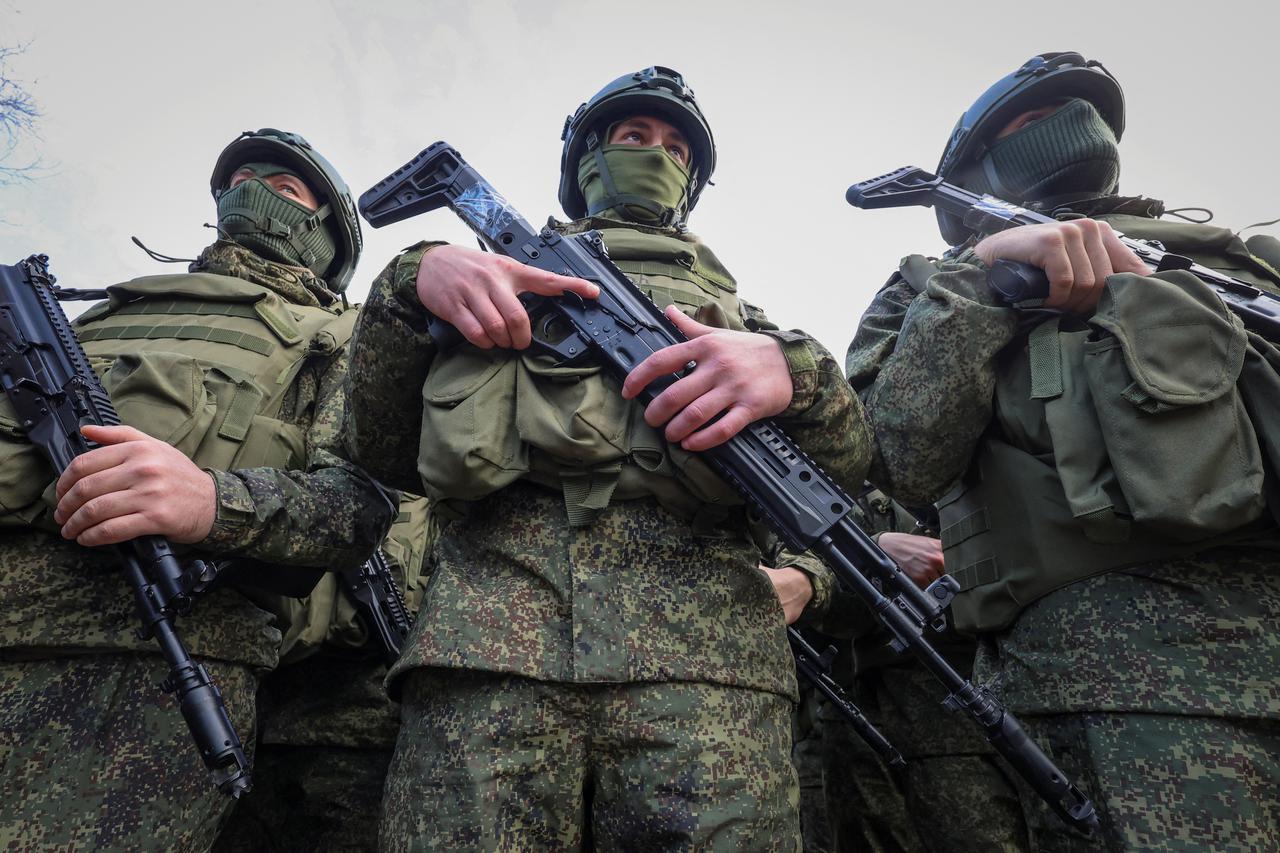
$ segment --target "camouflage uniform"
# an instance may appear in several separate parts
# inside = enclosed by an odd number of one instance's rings
[[[1025,788],[1021,796],[1034,850],[1259,850],[1280,847],[1280,764],[1280,690],[1273,675],[1280,667],[1280,578],[1275,571],[1276,537],[1265,534],[1177,557],[1129,565],[1072,583],[1027,605],[1008,629],[983,636],[974,668],[977,681],[995,680],[999,695],[1050,756],[1094,798],[1105,830],[1089,841],[1068,830]],[[908,503],[934,500],[959,478],[994,432],[1052,460],[1043,418],[994,422],[1009,387],[1027,362],[1027,335],[1019,330],[1019,313],[996,304],[986,284],[986,268],[971,251],[941,265],[920,296],[904,277],[894,277],[869,308],[847,356],[848,377],[865,402],[876,445],[870,479]],[[1152,221],[1158,202],[1112,198],[1083,213],[1099,216],[1132,237],[1157,236],[1173,251],[1201,258],[1216,246],[1212,263],[1270,290],[1280,289],[1280,273],[1248,252],[1241,241],[1222,229]],[[903,261],[904,276],[925,260],[916,256]]]
[[[476,501],[440,537],[429,598],[391,678],[404,689],[403,726],[387,790],[381,840],[388,849],[503,846],[529,843],[573,847],[587,838],[600,847],[665,848],[702,845],[725,849],[798,847],[795,780],[788,758],[790,704],[797,692],[780,607],[738,510],[696,527],[650,498],[612,501],[586,526],[570,526],[564,496],[522,480]],[[348,425],[355,455],[375,475],[405,488],[422,440],[419,395],[436,353],[414,288],[423,244],[396,258],[375,281],[352,342],[353,385]],[[768,332],[778,338],[792,371],[795,397],[780,419],[835,479],[857,483],[864,452],[860,411],[830,356],[810,339],[796,333]],[[662,233],[689,240],[673,228]]]
[[[0,596],[6,603],[0,647],[0,762],[4,772],[0,803],[0,846],[71,849],[208,849],[233,802],[212,786],[174,702],[158,685],[167,671],[151,642],[137,639],[133,596],[109,548],[86,550],[50,531],[50,505],[38,492],[52,478],[6,414],[0,423],[6,441],[0,447],[0,479],[10,500],[24,479],[32,484],[31,501],[5,507],[4,573],[0,573]],[[358,562],[379,538],[391,509],[381,488],[339,455],[347,357],[342,351],[305,361],[285,396],[280,418],[305,433],[306,464],[300,471],[259,468],[211,472],[217,484],[217,520],[198,552],[299,565],[326,566]],[[218,683],[238,732],[251,746],[257,674],[276,665],[280,635],[268,614],[235,589],[223,588],[201,597],[194,615],[177,623],[189,650],[206,664]],[[218,242],[203,252],[192,270],[241,278],[270,290],[293,305],[332,306],[339,299],[305,269],[267,262],[234,243]]]
[[[375,851],[378,815],[385,779],[399,728],[399,705],[388,698],[383,683],[388,669],[382,650],[337,584],[335,575],[328,575],[307,600],[278,599],[267,604],[287,628],[281,667],[264,679],[258,695],[258,738],[254,766],[254,789],[241,799],[213,849],[217,851]],[[405,594],[412,615],[417,612],[429,574],[427,557],[439,526],[425,499],[406,495],[382,549]]]

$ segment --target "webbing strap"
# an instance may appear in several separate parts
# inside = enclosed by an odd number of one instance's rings
[[[1042,323],[1031,332],[1028,339],[1028,349],[1031,379],[1031,399],[1051,399],[1061,396],[1063,389],[1061,346],[1058,334],[1059,330],[1059,318],[1055,317]]]
[[[218,429],[218,436],[240,443],[246,437],[251,426],[253,418],[258,412],[264,395],[261,390],[249,383],[237,383],[235,393]]]
[[[940,532],[940,538],[944,550],[949,549],[975,536],[989,531],[990,527],[986,507],[981,507],[972,513],[943,528]]]
[[[230,316],[259,320],[259,314],[251,305],[221,301],[210,301],[191,299],[143,299],[124,304],[111,313],[116,316],[127,315],[165,315],[184,314]]]
[[[185,325],[131,326],[103,327],[79,331],[78,336],[82,342],[105,340],[159,339],[202,340],[235,346],[267,357],[275,350],[275,344],[266,339],[246,333],[206,326]]]
[[[621,472],[621,465],[595,470],[581,470],[567,469],[559,472],[568,520],[572,527],[580,527],[589,526],[603,509],[607,507],[618,482]]]
[[[996,582],[1000,577],[996,559],[992,557],[983,559],[964,567],[952,574],[959,584],[961,592],[967,590]]]
[[[263,298],[255,300],[252,304],[215,300],[183,299],[142,299],[127,303],[112,311],[111,315],[165,315],[192,314],[202,316],[229,316],[256,320],[267,325],[281,342],[290,346],[302,341],[302,335],[293,316],[283,302],[272,295],[268,294]]]

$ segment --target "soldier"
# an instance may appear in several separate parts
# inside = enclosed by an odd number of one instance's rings
[[[1226,229],[1162,220],[1162,202],[1117,194],[1124,111],[1121,87],[1103,67],[1073,52],[1036,56],[990,88],[959,120],[938,172],[963,186],[1042,209],[1063,221],[984,236],[947,213],[938,217],[943,236],[957,247],[941,262],[910,256],[868,309],[847,356],[849,380],[865,401],[877,446],[870,479],[902,501],[940,501],[946,567],[963,589],[952,608],[958,628],[981,636],[974,680],[990,682],[1052,758],[1093,796],[1103,825],[1098,838],[1080,838],[1025,792],[1022,801],[1034,850],[1260,850],[1280,847],[1280,690],[1280,581],[1273,554],[1279,540],[1264,487],[1275,430],[1275,347],[1242,327],[1206,285],[1184,270],[1152,273],[1115,235],[1149,239],[1271,292],[1280,290],[1277,244],[1271,237],[1244,240]],[[985,276],[997,258],[1025,262],[1046,270],[1052,290],[1041,306],[1006,307],[994,298]]]
[[[531,353],[529,321],[516,292],[595,294],[594,285],[549,275],[491,254],[425,242],[396,257],[375,282],[354,336],[349,432],[358,460],[389,483],[420,490],[461,514],[440,535],[431,589],[405,653],[390,675],[403,692],[402,726],[384,803],[381,843],[390,850],[519,847],[797,849],[796,780],[788,759],[790,709],[796,690],[781,608],[758,564],[740,503],[692,452],[716,445],[754,419],[774,414],[839,481],[857,483],[863,451],[859,408],[827,352],[803,334],[779,331],[737,297],[735,281],[707,247],[683,227],[715,167],[715,147],[700,107],[678,73],[654,66],[610,83],[566,122],[559,198],[575,222],[558,226],[564,234],[600,228],[613,258],[692,340],[656,354],[635,368],[621,389],[597,368],[564,368]],[[642,410],[629,400],[649,382],[694,360],[698,367]],[[426,332],[427,310],[456,326],[470,343],[440,353]]]
[[[335,170],[298,135],[267,129],[238,137],[221,154],[211,176],[221,238],[202,252],[187,274],[150,276],[111,286],[106,300],[78,319],[76,330],[126,426],[83,428],[101,447],[76,458],[53,488],[50,469],[22,437],[7,400],[0,404],[4,440],[0,447],[0,498],[5,526],[0,594],[6,605],[0,660],[0,843],[38,849],[207,849],[233,801],[213,787],[174,702],[159,686],[166,669],[151,642],[137,638],[133,597],[111,548],[100,547],[149,533],[164,536],[200,555],[245,559],[240,578],[264,584],[273,573],[289,578],[302,566],[330,567],[359,563],[383,536],[393,508],[384,490],[342,457],[340,432],[346,363],[343,346],[352,322],[342,296],[359,256],[360,234],[352,198]],[[270,616],[229,583],[200,596],[193,616],[178,621],[183,638],[216,679],[238,732],[251,743],[258,674],[276,665],[280,636]]]
[[[328,573],[305,600],[275,596],[263,602],[287,628],[281,650],[281,667],[264,680],[258,696],[258,742],[254,762],[254,790],[239,802],[229,823],[220,835],[214,851],[375,851],[378,815],[387,770],[399,727],[399,706],[387,696],[383,683],[388,669],[384,649],[362,614],[343,590],[336,573]],[[411,615],[417,612],[430,571],[427,557],[439,527],[424,498],[406,495],[382,549],[404,591]]]

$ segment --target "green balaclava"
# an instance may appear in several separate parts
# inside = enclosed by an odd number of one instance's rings
[[[578,163],[578,184],[585,200],[588,214],[604,216],[649,225],[670,225],[681,221],[687,209],[691,173],[663,148],[620,144],[605,144],[589,148]]]
[[[1074,97],[1050,116],[1034,122],[1002,139],[993,141],[965,183],[972,191],[990,194],[1015,203],[1040,202],[1066,196],[1095,197],[1114,193],[1118,184],[1120,168],[1117,140],[1112,130],[1092,103]]]
[[[283,173],[302,178],[286,166],[268,163],[247,163],[237,169],[251,169],[255,177],[222,192],[217,199],[218,228],[233,240],[266,259],[292,265],[306,267],[321,279],[337,254],[336,242],[324,220],[330,216],[330,207],[327,203],[314,211],[274,190],[263,179]]]

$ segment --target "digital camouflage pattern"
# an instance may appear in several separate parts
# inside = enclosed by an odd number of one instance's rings
[[[385,851],[469,849],[799,851],[794,771],[785,757],[790,738],[788,699],[765,691],[731,690],[700,683],[556,684],[491,673],[419,669],[406,676],[403,731],[389,777],[380,841]]]
[[[387,697],[383,682],[388,668],[379,656],[326,649],[301,661],[284,666],[266,678],[258,694],[259,735],[254,764],[254,789],[242,798],[217,841],[215,851],[359,851],[376,850],[377,824],[385,778],[399,727],[399,707]]]
[[[190,734],[172,699],[156,686],[168,672],[159,656],[124,653],[34,660],[0,659],[0,766],[4,773],[0,810],[0,850],[115,851],[207,851],[232,800],[217,790],[193,746]],[[250,667],[208,660],[206,665],[222,693],[232,722],[252,756],[256,677]]]
[[[371,851],[376,849],[378,818],[386,774],[399,730],[399,705],[388,698],[384,684],[388,668],[365,625],[356,629],[344,595],[341,607],[329,600],[327,610],[334,625],[323,645],[265,677],[258,694],[259,735],[254,766],[254,788],[237,805],[214,850],[235,851]],[[404,495],[397,518],[382,546],[413,615],[417,612],[430,571],[428,554],[438,532],[438,522],[423,498]]]
[[[1280,660],[1280,590],[1274,551],[1225,549],[1154,565],[1149,564],[1080,581],[1029,606],[1007,633],[981,641],[976,667],[979,676],[1001,685],[1000,695],[1066,773],[1075,773],[1097,804],[1106,834],[1087,844],[1066,831],[1047,809],[1024,791],[1023,801],[1038,850],[1271,850],[1280,845],[1280,687],[1274,675]],[[1090,642],[1060,643],[1059,637],[1088,637]]]
[[[422,665],[482,669],[556,681],[693,680],[794,694],[795,682],[776,596],[757,568],[759,556],[740,523],[727,522],[694,536],[689,524],[645,498],[611,505],[589,529],[569,530],[561,498],[550,491],[521,485],[473,504],[466,518],[454,523],[441,537],[430,602],[392,676]],[[362,378],[350,388],[349,435],[357,460],[386,484],[409,490],[416,486],[412,461],[418,457],[422,384],[434,353],[415,288],[417,265],[428,244],[421,244],[393,261],[375,281],[358,323],[351,349],[353,375]],[[796,335],[783,342],[796,386],[791,407],[777,418],[833,478],[848,485],[859,481],[866,446],[860,410],[830,355],[811,339]]]
[[[38,750],[11,752],[4,762],[0,801],[23,800],[14,788],[38,778],[54,796],[33,799],[31,810],[11,812],[0,826],[0,836],[27,838],[88,831],[75,828],[106,801],[112,805],[92,831],[105,838],[117,831],[131,833],[120,849],[206,849],[231,801],[212,787],[174,702],[158,685],[165,670],[152,642],[137,639],[133,596],[109,549],[87,550],[54,534],[21,527],[30,509],[8,507],[0,523],[10,528],[0,546],[0,597],[7,603],[0,625],[0,654],[7,662],[0,705],[24,720],[5,731],[41,731]],[[306,435],[306,467],[292,472],[265,468],[216,473],[219,505],[213,532],[195,551],[222,556],[241,555],[271,563],[330,565],[352,562],[373,547],[386,523],[390,508],[379,487],[342,456],[341,419],[346,359],[342,354],[306,363],[288,391],[280,417],[299,426]],[[201,597],[194,614],[176,623],[187,647],[213,670],[243,740],[253,742],[255,673],[275,665],[281,636],[268,614],[234,589],[221,589]],[[306,271],[265,262],[233,244],[220,242],[203,252],[193,269],[247,278],[301,305],[337,299]],[[7,430],[0,446],[0,478],[6,465],[25,463],[17,436]],[[65,780],[139,779],[139,774],[158,781],[115,785],[109,792]],[[52,755],[76,756],[77,770],[40,776]],[[90,813],[80,791],[99,791]],[[94,750],[79,747],[86,736],[99,738]],[[145,710],[145,720],[133,718],[130,702]],[[113,739],[105,730],[117,728],[134,734]],[[39,673],[57,672],[44,690]],[[86,692],[89,684],[104,703],[99,705]]]
[[[1102,837],[1085,843],[1056,821],[1020,783],[1021,801],[1037,849],[1181,850],[1204,849],[1258,850],[1274,848],[1280,829],[1274,793],[1280,786],[1276,762],[1275,724],[1280,718],[1280,691],[1273,676],[1280,668],[1280,585],[1274,543],[1260,547],[1236,547],[1131,567],[1071,584],[1028,606],[1008,631],[984,637],[975,666],[975,682],[992,682],[997,695],[1096,802],[1105,827]],[[849,350],[847,364],[851,383],[864,400],[874,436],[872,475],[887,490],[913,502],[937,498],[965,470],[981,435],[993,418],[993,397],[1004,359],[1025,357],[1013,310],[994,306],[985,285],[986,269],[970,251],[943,264],[920,297],[897,277],[877,296]],[[1158,223],[1167,248],[1197,257],[1196,245],[1212,244],[1221,231],[1200,226]],[[1132,214],[1152,202],[1117,200],[1098,213]],[[1132,238],[1145,236],[1143,219],[1125,214],[1123,231]],[[1026,436],[1044,436],[1034,423],[1019,425]]]
[[[428,690],[409,696],[384,818],[382,843],[394,848],[426,830],[413,823],[456,815],[458,830],[496,825],[478,812],[472,776],[455,770],[440,779],[437,764],[457,763],[460,748],[478,756],[466,766],[487,768],[492,754],[504,754],[486,720],[518,716],[520,710],[479,701],[480,692],[507,674],[546,682],[548,696],[566,702],[594,691],[616,704],[641,690],[660,696],[699,692],[715,707],[776,707],[777,719],[742,713],[739,720],[755,720],[750,736],[761,752],[742,754],[742,774],[780,763],[767,780],[769,797],[715,792],[714,824],[725,823],[735,839],[768,837],[787,849],[796,838],[794,776],[787,761],[787,701],[797,691],[779,601],[758,566],[760,553],[748,534],[743,510],[728,510],[718,521],[694,524],[648,498],[613,502],[584,527],[571,527],[561,493],[519,481],[468,506],[466,514],[446,528],[437,545],[431,590],[406,651],[391,673],[392,685],[429,667],[468,671],[464,699],[480,705],[454,719],[475,722],[475,737],[459,744],[430,740],[435,721]],[[421,435],[421,389],[435,354],[415,287],[418,264],[430,244],[418,244],[393,261],[375,281],[352,338],[353,375],[362,379],[350,389],[348,432],[357,460],[390,485],[413,490]],[[866,440],[859,407],[829,353],[802,334],[776,332],[761,315],[750,314],[747,324],[778,338],[792,371],[793,401],[779,419],[834,479],[852,485],[863,475]],[[643,742],[632,743],[624,718],[591,734],[606,740],[591,761],[602,775],[634,749],[635,762],[667,762],[653,740],[692,737],[704,728],[696,705],[673,704],[671,711],[690,716],[678,723],[668,715]],[[669,820],[672,832],[695,832],[679,811],[648,818]],[[557,765],[572,743],[546,743],[546,762]],[[738,746],[717,741],[717,749],[729,750],[724,770],[738,772]],[[583,790],[566,787],[574,810],[582,809]],[[609,817],[598,787],[593,806],[602,821]],[[559,731],[544,721],[533,726],[547,739]],[[426,808],[422,792],[435,787],[430,797],[447,808]],[[572,813],[543,816],[579,826]],[[781,834],[745,836],[768,826]],[[615,819],[630,826],[639,818],[622,814]],[[443,681],[463,683],[463,676],[452,672]]]

